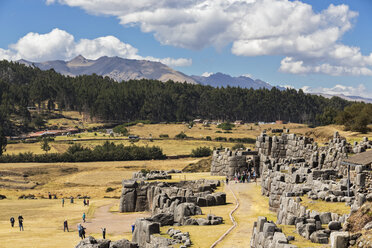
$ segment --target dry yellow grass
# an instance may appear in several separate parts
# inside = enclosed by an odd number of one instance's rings
[[[339,214],[339,215],[348,214],[350,213],[350,206],[348,206],[343,202],[327,202],[320,200],[313,200],[309,198],[306,195],[300,198],[304,201],[302,201],[301,204],[311,210],[314,210],[320,212],[331,212]]]
[[[159,146],[163,151],[163,153],[169,156],[182,155],[186,155],[190,154],[193,149],[203,146],[206,146],[212,148],[222,146],[232,148],[236,143],[222,142],[211,141],[201,140],[156,140],[152,141],[146,140],[141,140],[133,144],[140,146]],[[40,147],[40,142],[36,143],[28,144],[22,143],[14,144],[10,144],[7,146],[7,150],[5,154],[15,154],[27,152],[32,152],[35,154],[41,154],[45,153]],[[48,153],[61,152],[65,152],[71,144],[64,143],[58,142],[50,142],[51,149]],[[82,144],[83,146],[93,148],[98,145],[102,145],[106,140],[81,141],[80,142],[78,138],[74,143]],[[109,141],[118,144],[123,144],[126,146],[132,145],[129,140],[116,140],[114,139]],[[248,147],[252,147],[252,145],[244,144]]]
[[[105,204],[106,200],[91,200],[90,209],[84,207],[81,200],[75,200],[75,204],[65,203],[65,207],[61,208],[61,200],[40,200],[2,200],[0,203],[0,233],[1,247],[8,248],[22,248],[26,247],[35,248],[58,248],[73,247],[78,243],[80,239],[76,230],[76,224],[81,221],[81,217],[84,211],[88,214],[88,220],[95,207]],[[24,231],[20,233],[18,226],[18,222],[16,221],[15,227],[11,229],[9,220],[11,216],[17,218],[20,213],[24,218]],[[69,223],[70,232],[63,232],[63,222],[66,218]]]
[[[59,197],[66,196],[88,195],[97,198],[108,196],[120,196],[121,180],[125,178],[127,179],[132,177],[133,172],[143,169],[158,170],[182,169],[189,164],[197,162],[199,159],[189,158],[184,159],[170,160],[134,161],[112,162],[69,163],[32,163],[0,164],[0,170],[11,171],[29,175],[27,179],[32,182],[36,182],[40,185],[34,189],[24,190],[20,191],[11,189],[0,188],[0,193],[12,198],[16,198],[23,194],[33,194],[46,197],[49,191],[58,195]],[[106,193],[105,191],[107,187],[117,188],[114,192]]]

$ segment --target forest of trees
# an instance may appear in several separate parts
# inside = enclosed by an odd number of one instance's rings
[[[139,120],[149,120],[155,122],[166,122],[189,121],[195,118],[214,119],[233,121],[237,119],[249,122],[263,121],[268,122],[274,121],[279,119],[299,123],[323,124],[329,121],[333,122],[335,118],[332,114],[342,110],[352,103],[337,97],[329,99],[319,96],[306,94],[301,90],[288,89],[283,91],[274,88],[257,90],[232,87],[221,88],[183,83],[176,83],[169,81],[165,83],[154,80],[132,80],[125,82],[117,82],[109,78],[95,75],[87,75],[75,77],[64,76],[52,70],[44,71],[12,62],[0,61],[0,114],[3,130],[7,134],[14,132],[7,121],[11,115],[16,115],[24,127],[28,127],[32,120],[35,124],[39,120],[33,120],[27,107],[32,106],[40,107],[45,102],[48,109],[54,109],[57,105],[59,109],[79,111],[107,121],[124,122]]]

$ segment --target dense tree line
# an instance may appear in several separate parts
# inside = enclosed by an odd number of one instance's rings
[[[114,143],[106,141],[103,145],[99,145],[92,149],[84,147],[79,144],[75,144],[69,147],[65,153],[56,153],[34,154],[30,152],[13,155],[8,154],[0,156],[0,163],[31,162],[80,162],[103,161],[123,161],[140,160],[163,159],[167,157],[162,153],[162,149],[156,146],[150,147],[141,147],[132,145],[130,146],[124,146],[123,144],[115,145]]]
[[[169,82],[165,83],[154,80],[131,80],[119,83],[109,78],[95,75],[87,75],[75,77],[64,76],[52,70],[44,71],[12,62],[0,61],[0,104],[5,116],[17,115],[25,128],[32,122],[36,128],[41,121],[33,118],[27,109],[28,105],[40,107],[44,104],[47,109],[52,109],[57,105],[59,109],[79,111],[108,121],[127,122],[138,120],[149,120],[155,122],[189,121],[195,118],[214,119],[233,121],[237,119],[249,122],[263,121],[268,122],[274,121],[279,119],[293,122],[304,123],[321,124],[326,119],[319,117],[326,111],[340,111],[351,103],[337,97],[327,99],[323,97],[307,94],[300,90],[289,89],[282,91],[275,88],[255,90],[235,87],[217,88],[208,86]],[[5,125],[4,132],[9,134],[11,131]]]

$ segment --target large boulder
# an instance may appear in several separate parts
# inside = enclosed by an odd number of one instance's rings
[[[174,222],[178,223],[182,225],[187,217],[194,215],[201,215],[202,213],[202,212],[199,206],[198,206],[193,203],[181,203],[175,208],[174,213]]]
[[[349,233],[347,232],[332,232],[330,236],[331,246],[331,248],[346,248],[348,247],[349,237]]]
[[[329,224],[330,221],[332,221],[332,217],[330,212],[325,212],[320,214],[320,219],[322,224]]]
[[[138,245],[125,239],[120,240],[111,242],[110,240],[106,239],[99,239],[97,241],[94,237],[90,236],[79,242],[79,244],[74,248],[138,248]]]
[[[132,237],[132,241],[136,243],[141,247],[145,247],[146,243],[150,243],[151,241],[151,235],[153,234],[160,233],[160,223],[154,222],[152,222],[146,219],[142,219],[140,218],[136,220],[135,225],[135,229]]]
[[[174,215],[169,213],[160,213],[155,215],[154,215],[151,217],[152,221],[157,222],[161,224],[161,226],[172,225],[174,224]]]

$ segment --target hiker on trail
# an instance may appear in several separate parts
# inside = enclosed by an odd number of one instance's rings
[[[226,185],[228,185],[229,181],[229,179],[227,175],[226,177]]]
[[[70,203],[73,204],[74,203],[74,199],[71,195],[70,199]]]
[[[85,239],[85,229],[87,229],[82,226],[81,227],[81,238],[84,239]]]
[[[131,225],[132,230],[132,234],[133,233],[135,229],[135,225],[133,225],[135,224]]]
[[[87,201],[87,206],[89,206],[89,198]]]
[[[64,222],[64,233],[67,229],[67,232],[69,232],[68,225],[68,223],[66,219]]]
[[[24,219],[21,214],[20,216],[19,214],[18,218],[20,231],[24,231],[23,224],[23,219]]]
[[[82,231],[82,225],[79,223],[77,226],[79,237],[82,238],[82,234],[81,229]]]
[[[104,240],[106,236],[106,228],[101,228],[102,230],[102,234]]]
[[[11,227],[13,228],[14,226],[15,220],[13,216],[10,218]]]
[[[52,199],[52,196],[50,192],[48,192],[48,198],[51,199]]]
[[[85,197],[83,201],[84,206],[86,206],[87,205]]]
[[[64,204],[65,200],[66,199],[62,198],[62,207],[64,207]]]
[[[86,215],[84,211],[82,218],[84,223],[86,222]]]

